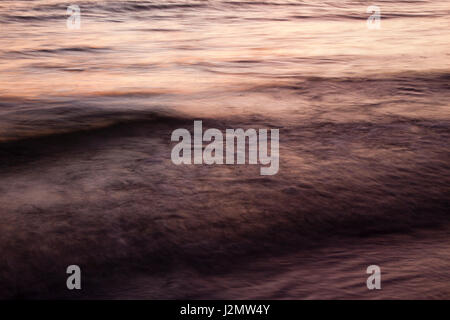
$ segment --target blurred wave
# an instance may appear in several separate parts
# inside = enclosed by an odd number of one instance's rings
[[[450,116],[449,2],[445,0],[425,1],[381,1],[381,30],[366,29],[368,1],[192,1],[77,1],[81,9],[81,30],[70,30],[66,28],[67,3],[59,0],[15,1],[0,1],[0,188],[0,298],[277,298],[450,298],[449,280]],[[203,119],[205,128],[280,128],[280,172],[275,176],[261,177],[257,166],[175,166],[170,159],[172,131],[178,128],[192,129],[194,120]],[[78,263],[83,269],[83,292],[74,294],[65,290],[65,266]],[[383,267],[383,288],[376,296],[365,288],[365,268],[372,263]]]

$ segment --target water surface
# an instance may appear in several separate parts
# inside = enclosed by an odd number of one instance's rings
[[[450,1],[381,1],[381,30],[369,30],[366,25],[368,1],[138,1],[76,1],[81,9],[81,30],[66,29],[68,2],[57,0],[0,1],[0,292],[0,297],[178,298],[450,298],[449,276],[450,116]],[[204,120],[204,128],[280,128],[280,171],[276,176],[260,177],[259,166],[175,166],[170,159],[170,135],[175,128],[193,129],[193,119]],[[72,263],[83,267],[83,292],[75,293],[65,290],[65,268]],[[382,291],[372,292],[365,287],[367,265],[382,267]]]

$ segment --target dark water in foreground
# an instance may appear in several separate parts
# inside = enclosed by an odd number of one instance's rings
[[[202,1],[157,2],[143,1],[81,1],[82,29],[66,30],[65,2],[55,1],[1,1],[0,10],[1,31],[0,58],[0,297],[5,298],[275,298],[441,298],[450,299],[450,230],[448,208],[450,204],[450,74],[448,37],[449,1],[382,1],[382,30],[366,30],[366,1],[332,1],[319,5],[311,1],[260,1],[256,2]],[[179,128],[193,129],[193,119],[201,119],[205,128],[280,128],[280,171],[274,176],[259,176],[259,165],[175,166],[170,159],[172,131]],[[66,290],[66,266],[73,264],[81,265],[84,289],[77,293]],[[382,291],[366,290],[366,268],[373,263],[382,269]]]

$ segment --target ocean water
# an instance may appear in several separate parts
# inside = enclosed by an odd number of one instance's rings
[[[0,296],[4,298],[267,298],[283,299],[352,298],[374,299],[387,298],[450,299],[450,202],[450,0],[405,1],[222,1],[63,1],[57,0],[1,1],[0,5]],[[280,171],[274,176],[261,176],[255,165],[174,165],[170,159],[172,131],[178,128],[193,130],[193,120],[202,120],[204,128],[278,128],[280,132]],[[83,273],[83,290],[75,293],[66,289],[66,266],[79,264]],[[382,272],[382,290],[367,291],[367,265],[380,265]],[[74,3],[81,8],[81,29],[67,29],[67,7]],[[369,29],[366,23],[370,4],[381,8],[381,29]]]

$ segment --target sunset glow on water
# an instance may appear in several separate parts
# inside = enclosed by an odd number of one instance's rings
[[[67,27],[67,2],[59,0],[0,1],[0,219],[0,298],[74,298],[57,284],[65,282],[64,268],[73,263],[83,265],[88,276],[83,298],[113,298],[170,299],[174,298],[281,299],[401,298],[450,299],[450,247],[448,210],[450,195],[450,0],[366,2],[341,0],[321,1],[268,0],[254,1],[194,0],[156,1],[73,1],[81,9],[79,30]],[[248,165],[173,165],[171,133],[179,127],[192,131],[195,120],[203,120],[203,129],[256,128],[279,129],[279,172],[261,177],[259,167]],[[367,290],[365,268],[371,264],[381,265],[385,282],[377,297]],[[380,29],[368,29],[369,5],[381,7]],[[119,271],[108,275],[111,265]]]

